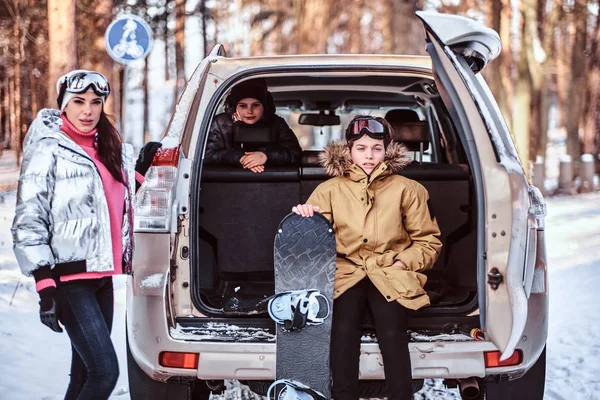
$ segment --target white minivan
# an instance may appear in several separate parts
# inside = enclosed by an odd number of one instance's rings
[[[238,380],[262,396],[275,377],[276,352],[274,324],[264,308],[264,299],[273,294],[273,242],[277,226],[294,204],[303,203],[318,184],[328,179],[317,158],[327,142],[342,138],[342,128],[356,113],[386,117],[395,130],[395,140],[406,143],[414,159],[400,174],[424,184],[430,195],[430,207],[440,226],[444,246],[438,261],[427,274],[431,305],[414,313],[409,323],[409,343],[415,392],[426,378],[442,378],[448,386],[458,386],[464,399],[543,399],[548,313],[548,289],[544,230],[545,204],[539,190],[528,183],[509,131],[480,71],[500,53],[501,43],[497,33],[468,18],[434,13],[418,12],[424,26],[424,42],[429,56],[373,55],[310,55],[228,58],[220,45],[199,65],[186,86],[137,199],[135,216],[136,244],[133,273],[128,283],[127,320],[129,382],[132,399],[203,399],[223,390],[223,380]],[[299,164],[266,168],[260,175],[233,166],[203,165],[207,136],[214,116],[223,111],[225,97],[234,85],[259,76],[267,82],[277,114],[285,118],[304,148]],[[359,371],[362,397],[385,397],[384,371],[371,318],[365,318]]]

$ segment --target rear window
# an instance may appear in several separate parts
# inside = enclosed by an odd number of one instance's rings
[[[286,108],[277,108],[276,114],[285,119],[287,123],[296,135],[303,150],[323,150],[328,143],[337,140],[344,140],[345,129],[354,116],[359,115],[367,115],[384,118],[390,109],[364,109],[348,111],[335,111],[340,118],[340,125],[332,126],[312,126],[299,124],[299,118],[302,113],[301,111],[293,111]],[[432,162],[432,146],[428,146],[423,155],[423,162]],[[416,152],[410,152],[409,157],[414,160],[417,157]],[[421,112],[419,116],[425,122],[424,116]]]

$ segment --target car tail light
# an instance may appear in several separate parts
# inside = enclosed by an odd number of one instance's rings
[[[155,166],[173,166],[173,167],[177,166],[179,159],[180,147],[174,147],[172,148],[159,148],[155,154],[153,160],[152,165]]]
[[[195,353],[169,352],[161,352],[159,355],[159,364],[164,367],[178,368],[189,369],[197,369],[199,358],[199,354]]]
[[[510,357],[500,362],[500,358],[502,354],[500,351],[493,351],[484,353],[485,363],[486,368],[500,367],[517,365],[521,363],[523,359],[522,351],[520,349],[516,349]]]
[[[134,228],[135,232],[167,232],[171,230],[171,226],[173,210],[173,201],[175,189],[175,184],[177,180],[177,165],[179,158],[179,147],[174,148],[159,149],[154,157],[152,166],[148,170],[146,174],[145,179],[137,195],[134,217]]]

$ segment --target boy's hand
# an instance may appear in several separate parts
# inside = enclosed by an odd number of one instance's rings
[[[264,166],[267,160],[267,157],[265,153],[259,151],[257,152],[246,152],[245,155],[240,158],[240,162],[245,169],[251,169],[260,166]],[[255,172],[257,171],[252,171]]]
[[[319,208],[318,206],[314,206],[310,204],[298,204],[292,208],[292,212],[293,212],[304,217],[311,217],[313,216],[315,212],[319,212]]]

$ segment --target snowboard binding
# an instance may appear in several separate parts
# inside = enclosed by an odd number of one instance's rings
[[[276,294],[269,299],[267,308],[270,316],[276,323],[283,325],[288,331],[295,331],[303,328],[307,325],[321,325],[330,314],[329,300],[316,289],[303,290],[289,291]]]
[[[327,400],[327,398],[321,393],[299,382],[285,379],[274,381],[270,386],[267,392],[267,400]]]

